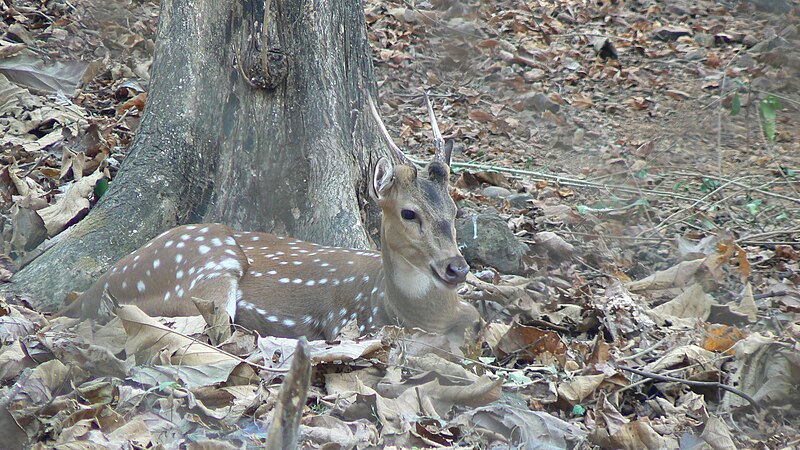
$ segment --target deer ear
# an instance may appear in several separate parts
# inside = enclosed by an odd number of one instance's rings
[[[375,166],[374,170],[372,188],[373,186],[373,193],[377,200],[382,200],[386,195],[393,184],[394,180],[394,170],[392,164],[386,157],[382,157]]]
[[[448,140],[444,147],[443,152],[443,162],[448,166],[450,166],[453,147],[455,142],[451,139],[452,140]]]

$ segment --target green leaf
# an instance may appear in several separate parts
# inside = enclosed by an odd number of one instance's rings
[[[485,364],[493,364],[496,360],[496,358],[494,357],[486,357],[482,356],[478,358],[479,361]]]
[[[700,189],[702,193],[708,193],[712,192],[721,186],[721,182],[717,180],[709,178],[703,178],[702,183]]]
[[[690,187],[690,183],[685,181],[679,181],[674,184],[672,188],[673,193],[674,192],[688,192]]]
[[[738,92],[736,92],[732,100],[732,104],[730,114],[731,112],[731,116],[735,116],[740,112],[741,108],[741,101],[740,96]]]
[[[98,198],[102,197],[107,191],[109,188],[109,183],[107,179],[103,178],[98,181],[95,186],[94,191],[94,195]]]
[[[586,413],[586,409],[582,406],[578,404],[577,404],[573,406],[572,414],[575,416],[582,416]]]
[[[775,218],[775,220],[781,222],[786,220],[790,217],[789,216],[786,212],[783,212]]]
[[[762,200],[755,200],[746,204],[746,206],[751,215],[756,216],[758,213],[759,208],[763,202]]]
[[[764,123],[764,131],[765,135],[770,142],[770,143],[774,143],[776,124],[777,111],[781,108],[781,103],[776,97],[770,94],[760,102],[760,110]]]
[[[532,383],[533,381],[529,376],[524,375],[522,371],[513,371],[508,374],[508,380],[514,384],[519,385],[526,385]]]

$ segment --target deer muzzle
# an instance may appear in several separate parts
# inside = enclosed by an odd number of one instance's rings
[[[437,279],[439,280],[448,287],[453,288],[465,281],[470,268],[463,256],[459,255],[458,256],[452,257],[440,262],[436,266],[432,266],[432,270]]]

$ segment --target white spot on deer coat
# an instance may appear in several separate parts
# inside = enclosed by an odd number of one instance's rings
[[[198,248],[199,253],[201,254],[205,254],[209,252],[211,248],[205,245],[200,245]]]
[[[144,292],[146,288],[145,283],[141,280],[139,280],[136,285],[137,289],[139,293],[143,293]]]

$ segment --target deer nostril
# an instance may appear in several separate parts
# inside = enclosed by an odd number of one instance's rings
[[[465,281],[467,274],[469,270],[469,266],[463,258],[456,257],[450,260],[446,267],[445,273],[448,281],[453,282],[459,283]]]

